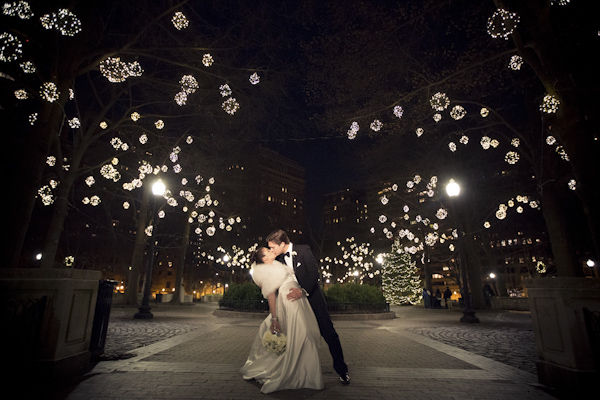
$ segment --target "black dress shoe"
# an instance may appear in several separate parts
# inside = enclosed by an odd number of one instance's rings
[[[344,375],[340,375],[340,379],[341,383],[345,385],[349,385],[350,383],[350,378],[348,374],[342,374]]]

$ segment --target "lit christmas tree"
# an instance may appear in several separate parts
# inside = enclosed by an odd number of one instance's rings
[[[401,246],[398,237],[392,245],[391,252],[384,255],[383,266],[382,282],[385,298],[390,304],[403,305],[413,305],[419,302],[421,291],[421,284],[416,262],[412,261],[411,255],[405,252]]]

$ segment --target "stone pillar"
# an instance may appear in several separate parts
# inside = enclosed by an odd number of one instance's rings
[[[591,340],[598,340],[590,337],[586,325],[583,311],[584,307],[591,311],[600,311],[600,279],[576,278],[536,278],[526,280],[525,285],[528,290],[529,300],[539,358],[537,362],[538,379],[541,384],[561,391],[578,392],[595,385],[600,374],[592,354]]]
[[[17,374],[27,374],[32,377],[48,380],[69,377],[85,371],[90,367],[90,343],[96,300],[101,272],[75,269],[20,269],[0,269],[0,292],[2,299],[2,342],[4,346],[12,346],[10,360],[6,360]],[[43,298],[45,306],[33,320],[24,314],[20,305],[38,301]],[[27,335],[27,339],[23,340],[23,335]]]

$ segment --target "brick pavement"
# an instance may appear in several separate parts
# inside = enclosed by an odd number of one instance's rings
[[[254,318],[221,318],[213,315],[214,305],[203,304],[195,306],[177,307],[163,305],[152,310],[155,317],[147,322],[130,318],[136,310],[113,309],[105,351],[116,353],[127,353],[132,358],[99,362],[92,371],[77,382],[54,393],[56,399],[126,399],[143,398],[162,399],[174,398],[237,399],[271,398],[292,399],[393,399],[554,399],[539,387],[535,375],[527,370],[534,360],[516,362],[532,349],[531,323],[527,314],[480,312],[481,324],[465,325],[457,321],[461,314],[455,310],[426,310],[417,307],[393,308],[398,318],[390,320],[335,321],[352,377],[351,386],[341,386],[331,367],[331,358],[323,342],[320,355],[324,373],[325,389],[321,391],[306,390],[284,391],[263,396],[257,383],[242,381],[238,371],[246,357],[261,320]],[[499,362],[491,359],[501,354],[508,362]]]

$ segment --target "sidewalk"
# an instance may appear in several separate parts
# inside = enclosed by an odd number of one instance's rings
[[[555,399],[538,385],[533,369],[535,354],[531,322],[527,313],[490,312],[478,313],[481,324],[460,324],[460,310],[428,310],[417,307],[391,307],[398,318],[383,320],[333,320],[342,343],[352,382],[349,386],[342,386],[332,368],[332,360],[323,341],[320,356],[324,372],[325,389],[320,391],[308,390],[284,391],[263,395],[257,383],[242,380],[238,370],[244,363],[261,320],[256,318],[218,317],[213,314],[216,304],[204,303],[191,306],[161,306],[153,308],[154,320],[132,320],[136,310],[113,308],[105,352],[127,352],[131,358],[98,362],[91,372],[69,386],[55,392],[54,399],[263,399],[412,399]],[[494,361],[500,357],[505,357],[505,362]]]

